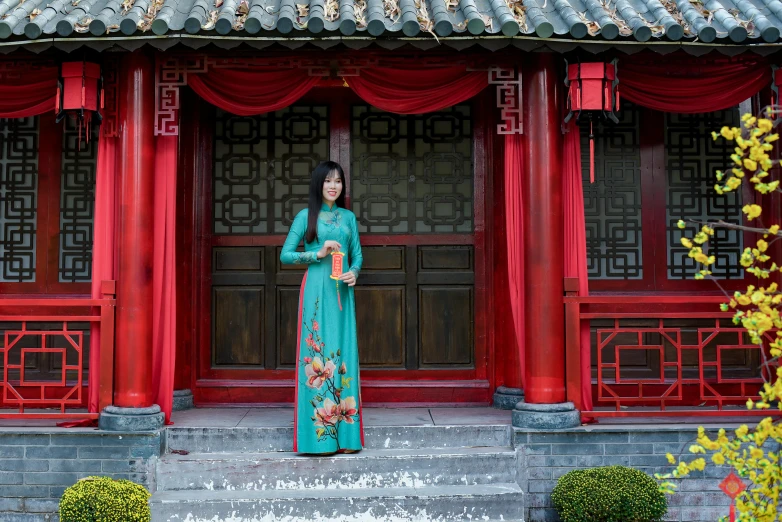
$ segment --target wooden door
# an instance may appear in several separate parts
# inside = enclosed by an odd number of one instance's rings
[[[486,299],[483,264],[489,259],[484,240],[483,131],[474,106],[468,103],[439,113],[415,116],[394,115],[369,107],[343,89],[322,89],[294,106],[266,115],[241,118],[199,103],[201,133],[209,133],[209,155],[200,150],[202,169],[196,161],[196,210],[201,233],[195,247],[201,261],[198,301],[196,400],[202,403],[284,403],[292,401],[299,287],[305,267],[280,265],[280,248],[296,213],[306,207],[310,173],[321,160],[338,160],[348,174],[348,204],[358,217],[364,260],[356,297],[363,400],[368,403],[489,402],[487,349],[480,305]]]

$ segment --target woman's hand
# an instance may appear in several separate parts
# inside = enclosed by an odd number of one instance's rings
[[[342,274],[339,278],[340,281],[342,281],[351,287],[355,286],[356,284],[357,279],[355,274],[351,271],[347,271]]]
[[[317,258],[320,259],[324,258],[332,252],[337,252],[341,251],[341,245],[339,242],[332,240],[325,241],[323,246],[317,253]]]

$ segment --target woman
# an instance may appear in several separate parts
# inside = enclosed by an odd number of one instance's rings
[[[354,294],[353,289],[362,265],[362,256],[355,214],[344,208],[345,175],[339,164],[327,160],[313,170],[310,186],[308,208],[297,214],[282,249],[280,260],[284,264],[309,264],[301,286],[299,302],[297,359],[294,425],[294,452],[311,454],[326,454],[361,451],[363,444]],[[343,266],[348,267],[337,280],[332,278],[332,261],[335,256],[342,256]],[[295,251],[304,238],[304,252]]]

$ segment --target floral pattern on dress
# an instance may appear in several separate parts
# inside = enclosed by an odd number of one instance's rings
[[[341,361],[341,350],[334,351],[325,345],[320,334],[320,325],[317,320],[320,301],[315,300],[315,309],[310,320],[304,326],[308,333],[305,343],[309,355],[302,358],[306,380],[304,385],[318,392],[310,402],[313,409],[312,419],[318,442],[330,438],[335,440],[339,451],[339,430],[342,423],[353,424],[359,421],[359,413],[356,398],[348,393],[353,377],[346,377],[348,368],[345,362]],[[302,309],[303,316],[307,313]]]

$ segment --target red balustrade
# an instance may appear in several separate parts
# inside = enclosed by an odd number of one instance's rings
[[[758,391],[765,381],[775,377],[776,366],[769,362],[768,342],[762,347],[751,343],[745,330],[731,322],[732,312],[719,312],[719,304],[727,300],[721,295],[613,295],[579,296],[575,280],[565,279],[565,309],[566,363],[568,400],[574,402],[586,417],[735,416],[758,415],[773,415],[775,411],[749,410],[744,406],[748,399],[759,399]],[[592,365],[593,408],[585,412],[580,396],[582,363]],[[592,361],[582,361],[581,353],[581,321],[591,321]],[[768,332],[765,341],[772,341],[776,332]]]
[[[86,404],[84,370],[87,355],[84,332],[77,324],[100,324],[100,363],[99,404],[98,412],[112,403],[113,379],[115,302],[115,281],[103,281],[102,286],[103,297],[99,299],[83,298],[0,298],[0,327],[1,335],[0,357],[3,365],[1,385],[2,389],[0,418],[96,419],[100,413],[74,412],[67,409],[83,408]],[[59,377],[43,379],[28,375],[30,368],[26,360],[36,354],[49,354],[59,359]],[[18,412],[8,412],[6,408],[14,408]]]

